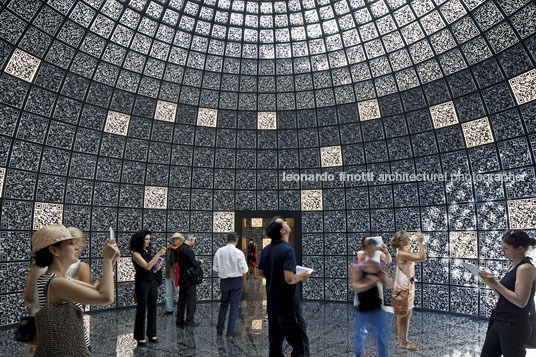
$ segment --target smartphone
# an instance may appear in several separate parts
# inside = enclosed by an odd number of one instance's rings
[[[162,257],[159,257],[156,263],[153,267],[152,269],[155,274],[156,272],[157,266],[158,264],[162,265],[164,260]]]
[[[107,242],[114,240],[115,240],[115,236],[114,231],[112,227],[109,227],[109,240],[108,238]]]

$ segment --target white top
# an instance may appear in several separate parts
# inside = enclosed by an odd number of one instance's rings
[[[374,261],[375,262],[380,263],[381,261],[381,257],[382,251],[380,250],[376,250],[374,256],[371,258],[367,255],[363,252],[365,251],[359,251],[358,254],[365,254],[365,257],[364,261],[366,261],[370,259]]]
[[[66,272],[65,271],[65,276],[68,277],[75,279],[77,279],[77,275],[80,264],[81,261],[79,259],[78,261],[70,265]]]
[[[240,277],[248,271],[248,267],[246,262],[244,253],[240,250],[236,248],[233,244],[227,244],[226,246],[218,249],[214,257],[213,266],[213,270],[217,272],[219,277],[222,279]]]

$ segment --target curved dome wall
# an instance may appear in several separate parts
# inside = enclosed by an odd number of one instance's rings
[[[100,250],[109,226],[115,227],[123,254],[128,255],[129,234],[145,226],[152,231],[156,245],[163,245],[171,232],[196,232],[196,252],[207,260],[224,241],[225,232],[233,228],[235,210],[302,211],[303,263],[316,271],[304,288],[305,299],[348,301],[347,264],[353,260],[363,235],[380,234],[387,240],[396,230],[423,230],[427,235],[428,262],[417,265],[417,307],[487,317],[495,298],[459,264],[465,259],[501,275],[507,266],[500,252],[499,234],[507,228],[536,229],[536,182],[533,151],[536,147],[536,1],[519,0],[387,0],[295,1],[93,0],[0,0],[0,219],[1,259],[0,325],[14,324],[25,310],[21,299],[32,231],[44,225],[58,222],[79,227],[90,234],[83,257],[91,266],[94,277],[100,275]],[[133,274],[129,257],[118,262],[116,307],[132,305]],[[468,179],[443,182],[432,174],[498,174],[517,175],[515,181]],[[198,290],[200,300],[218,299],[218,281],[209,277]],[[333,174],[333,180],[291,181],[295,174]],[[340,174],[375,176],[367,181],[340,180]],[[399,174],[392,183],[381,180],[381,173]]]

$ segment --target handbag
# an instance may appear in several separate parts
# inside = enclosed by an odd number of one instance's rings
[[[528,341],[525,345],[527,348],[536,348],[536,312],[535,308],[534,303],[532,303],[532,307],[529,316],[529,322],[532,329],[532,332],[530,337]]]
[[[18,342],[31,342],[35,339],[36,331],[35,316],[26,316],[21,319],[18,325],[17,329],[15,333],[15,340]]]
[[[391,304],[393,309],[394,315],[402,317],[407,316],[409,312],[409,289],[398,289],[393,291],[392,296],[392,300]]]
[[[394,315],[402,317],[407,316],[409,312],[409,284],[411,280],[407,279],[407,275],[405,274],[397,263],[397,269],[395,273],[395,282],[397,280],[399,273],[403,273],[408,281],[408,289],[400,288],[392,291],[392,300],[391,304],[393,309]]]
[[[164,269],[162,269],[158,270],[155,274],[155,280],[157,281],[158,285],[161,285],[163,281],[163,275],[162,270]]]
[[[193,284],[198,285],[202,283],[203,279],[203,271],[200,267],[198,268],[194,267],[190,267],[187,271],[188,277],[189,275],[190,280]]]

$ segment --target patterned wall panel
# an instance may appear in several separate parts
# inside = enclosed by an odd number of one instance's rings
[[[319,269],[304,287],[305,299],[343,301],[351,298],[346,267],[354,259],[363,235],[382,235],[386,243],[396,230],[423,231],[429,260],[416,266],[419,280],[416,307],[487,317],[494,302],[492,293],[460,267],[464,260],[502,275],[505,261],[500,250],[500,238],[505,229],[526,229],[532,237],[536,229],[534,160],[536,149],[536,34],[534,1],[494,2],[489,0],[412,3],[390,1],[387,6],[346,0],[321,5],[296,1],[234,7],[225,2],[166,1],[59,1],[39,2],[7,0],[0,7],[0,226],[0,265],[13,275],[0,295],[0,326],[15,323],[24,311],[20,290],[34,229],[55,222],[78,226],[88,233],[87,255],[94,279],[99,278],[101,249],[109,227],[115,227],[123,254],[117,279],[118,302],[104,308],[133,305],[128,240],[138,228],[152,230],[154,246],[163,246],[174,231],[199,235],[198,254],[208,259],[234,225],[236,210],[301,211],[303,259]],[[198,290],[202,301],[218,298],[218,279],[208,278]],[[442,173],[445,181],[422,176]],[[381,179],[379,175],[393,174],[393,180]],[[464,176],[453,180],[454,172]],[[491,179],[474,174],[490,174]]]

